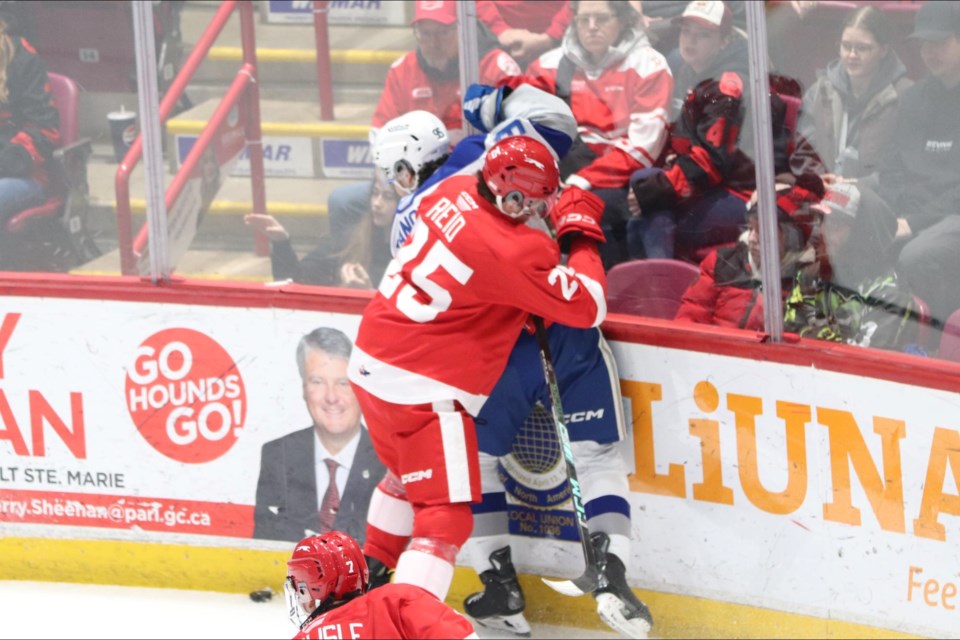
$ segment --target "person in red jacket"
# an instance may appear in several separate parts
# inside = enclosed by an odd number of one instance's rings
[[[490,29],[497,38],[501,46],[509,53],[524,67],[545,52],[558,46],[572,18],[568,0],[541,0],[534,4],[526,0],[477,0],[477,18]]]
[[[290,619],[299,629],[293,640],[309,639],[314,640],[334,638],[364,639],[368,638],[389,639],[423,638],[458,639],[478,637],[469,621],[427,591],[409,584],[389,584],[368,592],[369,572],[359,545],[353,538],[339,531],[332,531],[324,534],[310,536],[298,542],[287,564],[287,576],[284,585]]]
[[[0,13],[0,252],[5,241],[3,231],[7,220],[22,210],[40,204],[44,199],[44,189],[48,181],[47,164],[60,141],[58,112],[53,103],[51,86],[45,64],[28,41],[19,34],[15,18],[10,11],[3,9]]]
[[[375,132],[387,122],[412,110],[425,110],[437,115],[447,128],[453,144],[463,137],[462,102],[460,94],[459,53],[456,2],[451,0],[417,1],[412,25],[417,47],[394,62],[388,71],[385,85],[372,120],[371,143],[375,141]],[[508,53],[498,48],[481,51],[480,68],[480,82],[496,86],[504,79],[521,75],[521,68]]]
[[[416,49],[405,54],[394,62],[388,71],[381,96],[372,119],[369,137],[371,148],[375,147],[378,131],[388,122],[413,110],[425,110],[439,117],[448,131],[451,146],[464,136],[460,81],[456,2],[452,0],[417,0],[412,25],[417,45]],[[328,198],[328,219],[332,245],[346,246],[352,231],[367,211],[370,194],[370,181],[344,184],[334,190]],[[479,78],[481,83],[496,86],[508,78],[519,77],[522,73],[519,65],[508,53],[484,41],[480,48]]]
[[[628,220],[627,187],[632,172],[656,164],[667,142],[669,114],[673,80],[665,58],[651,46],[639,23],[640,16],[627,1],[583,0],[570,2],[574,17],[561,46],[545,53],[529,67],[526,75],[529,84],[567,100],[579,126],[579,141],[565,158],[561,167],[564,183],[592,191],[605,202],[604,227],[607,242],[601,250],[606,269],[628,258],[626,225]]]
[[[479,454],[474,419],[493,390],[531,313],[550,321],[581,328],[598,327],[606,315],[606,280],[596,244],[604,239],[600,226],[602,200],[576,187],[566,188],[553,208],[560,177],[555,154],[532,136],[514,135],[499,140],[486,152],[481,172],[448,176],[422,195],[412,233],[399,250],[362,317],[348,370],[375,448],[389,472],[380,486],[381,505],[371,502],[371,513],[413,513],[412,524],[385,519],[383,528],[368,521],[365,554],[394,569],[393,581],[419,585],[444,600],[453,575],[455,557],[473,529],[471,503],[481,501]],[[524,223],[550,213],[558,240]],[[560,244],[567,246],[568,261],[562,265]]]
[[[691,322],[758,331],[764,331],[763,297],[761,287],[759,232],[757,197],[755,192],[748,207],[746,227],[735,246],[719,248],[709,253],[700,264],[700,274],[683,295],[676,319]],[[822,185],[818,193],[815,184],[809,189],[802,186],[779,183],[777,187],[778,230],[781,261],[782,294],[785,300],[791,288],[794,277],[801,266],[814,260],[814,252],[809,241],[818,212],[811,208],[822,195]]]

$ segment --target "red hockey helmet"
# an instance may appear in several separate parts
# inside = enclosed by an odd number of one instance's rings
[[[545,215],[559,187],[559,171],[556,159],[546,146],[530,136],[517,135],[505,138],[497,142],[487,151],[482,170],[482,176],[487,186],[495,196],[498,209],[510,218],[519,218],[532,213]]]
[[[328,600],[339,601],[366,591],[369,580],[369,571],[359,545],[353,538],[339,531],[332,531],[324,534],[307,537],[299,542],[287,564],[287,578],[284,586],[288,602],[291,621],[298,626],[302,625],[318,606]]]

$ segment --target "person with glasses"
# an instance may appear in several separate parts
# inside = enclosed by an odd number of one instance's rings
[[[413,32],[417,47],[396,60],[388,70],[383,90],[371,121],[370,144],[374,147],[379,130],[388,121],[414,110],[428,111],[441,118],[454,144],[464,134],[460,90],[456,0],[417,0],[414,4]],[[330,195],[328,201],[328,218],[333,241],[341,246],[348,241],[351,231],[364,214],[370,194],[369,182],[356,182],[337,187]],[[496,47],[495,38],[481,38],[480,81],[489,84],[496,84],[508,78],[521,76],[521,68],[509,54]]]
[[[579,126],[579,141],[560,167],[565,184],[591,190],[605,202],[604,231],[607,241],[601,250],[606,269],[628,258],[626,228],[629,215],[626,199],[629,176],[638,169],[655,166],[665,146],[673,80],[664,56],[651,47],[643,30],[638,26],[640,17],[628,1],[621,0],[585,0],[571,2],[574,17],[560,47],[543,54],[527,71],[527,82],[568,101]]]
[[[839,179],[867,180],[876,187],[877,173],[889,148],[903,91],[914,83],[907,77],[907,69],[891,46],[894,31],[884,11],[872,6],[864,6],[853,12],[845,21],[839,45],[839,57],[817,73],[817,81],[805,92],[800,131],[814,146],[829,172],[823,178],[831,184]]]
[[[712,250],[700,264],[700,274],[684,294],[675,320],[757,331],[765,331],[761,270],[758,197],[755,191],[748,205],[745,224],[737,244]],[[812,220],[817,216],[810,207],[820,200],[817,191],[796,184],[778,183],[776,201],[782,294],[785,298],[801,265],[812,262],[813,254],[808,243],[813,230]]]

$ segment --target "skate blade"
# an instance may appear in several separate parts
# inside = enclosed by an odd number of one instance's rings
[[[623,614],[623,604],[620,599],[610,593],[601,593],[596,595],[597,607],[597,612],[602,620],[610,627],[626,638],[641,639],[646,639],[651,628],[651,624],[642,618],[626,619]]]
[[[573,581],[567,580],[549,580],[542,577],[542,581],[548,586],[563,595],[571,597],[578,597],[586,594],[585,592],[575,585]]]
[[[483,618],[473,618],[476,623],[484,627],[499,631],[505,631],[521,637],[527,638],[531,636],[531,629],[523,614],[519,613],[510,615],[502,616],[496,615]]]

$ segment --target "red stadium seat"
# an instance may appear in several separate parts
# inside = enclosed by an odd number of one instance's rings
[[[942,359],[960,362],[960,309],[957,309],[949,315],[943,327],[940,339],[937,357]]]
[[[60,119],[61,146],[54,151],[53,159],[48,165],[49,181],[46,200],[39,205],[17,213],[6,222],[3,249],[0,253],[0,268],[7,270],[31,270],[66,271],[100,255],[100,251],[88,233],[85,222],[88,204],[87,161],[91,152],[90,140],[79,138],[79,88],[71,78],[50,71],[49,76],[54,100]]]
[[[668,259],[639,259],[620,263],[611,268],[607,275],[607,295],[608,311],[665,319],[673,319],[678,311],[683,294],[699,273],[699,268],[691,263],[680,260]]]

